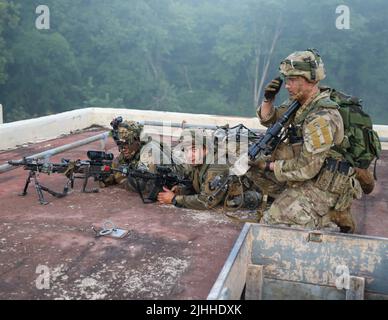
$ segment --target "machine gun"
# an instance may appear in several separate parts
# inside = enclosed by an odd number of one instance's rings
[[[173,171],[171,167],[165,166],[156,166],[156,173],[150,172],[144,169],[134,169],[129,166],[122,166],[117,169],[111,169],[114,171],[119,172],[128,177],[128,183],[132,185],[136,190],[139,194],[144,204],[145,203],[152,203],[157,201],[157,196],[159,192],[163,191],[164,185],[170,189],[176,185],[182,185],[186,187],[192,187],[192,181],[181,176]],[[146,184],[149,180],[153,182],[153,187],[146,198],[144,197],[141,182],[143,180]]]
[[[24,197],[27,193],[28,186],[33,178],[34,180],[35,189],[39,197],[39,202],[44,205],[49,203],[44,199],[43,192],[44,190],[53,196],[59,198],[61,198],[67,195],[70,188],[74,182],[69,179],[64,188],[63,192],[57,192],[48,188],[44,186],[38,181],[38,177],[39,173],[43,173],[49,175],[53,173],[65,173],[68,167],[68,163],[63,159],[61,163],[50,163],[41,161],[37,159],[31,159],[23,158],[23,161],[8,161],[9,164],[13,166],[23,166],[25,170],[29,170],[29,174],[26,180],[24,188],[20,195]]]
[[[87,190],[86,188],[89,178],[93,177],[95,181],[102,181],[112,173],[111,166],[113,158],[113,154],[100,151],[88,151],[87,154],[89,160],[78,160],[72,161],[68,159],[62,159],[60,163],[52,163],[37,159],[25,158],[20,161],[8,161],[9,164],[13,166],[23,166],[25,170],[29,170],[29,174],[26,180],[24,188],[20,195],[25,196],[32,178],[34,181],[35,189],[38,194],[40,203],[44,205],[49,203],[44,198],[43,191],[47,192],[55,197],[60,198],[64,197],[68,194],[69,190],[74,188],[74,181],[76,178],[80,178],[84,180],[82,190],[80,191],[87,193],[94,192],[98,192],[98,189]],[[64,174],[68,179],[62,192],[57,192],[41,184],[38,180],[39,173],[49,174],[57,173]]]
[[[112,168],[112,161],[115,156],[111,153],[106,153],[102,151],[88,151],[87,156],[90,160],[83,160],[69,161],[69,172],[66,176],[73,176],[69,179],[83,179],[83,184],[81,192],[86,193],[94,193],[99,192],[99,188],[93,188],[89,190],[86,189],[88,182],[89,178],[94,178],[94,181],[103,181],[107,178],[113,173]]]

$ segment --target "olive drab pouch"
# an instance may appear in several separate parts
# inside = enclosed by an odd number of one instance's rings
[[[346,187],[343,192],[344,193],[340,194],[338,199],[334,207],[334,210],[340,211],[344,211],[350,207],[351,203],[354,198],[359,199],[362,197],[362,189],[360,185],[360,183],[355,177],[355,172],[353,172],[348,178],[348,183],[344,186]]]
[[[330,187],[335,175],[337,168],[337,163],[338,162],[333,159],[326,159],[325,164],[315,183],[316,187],[323,191],[328,191],[329,187]]]
[[[328,189],[328,191],[333,193],[336,194],[341,195],[347,191],[349,184],[350,177],[349,176],[339,172],[336,172],[334,176],[333,177],[332,183]]]
[[[336,194],[340,196],[347,192],[350,187],[351,177],[355,176],[355,172],[348,161],[339,161],[333,158],[329,158],[325,160],[325,164],[314,185],[321,190],[330,192]]]
[[[346,161],[336,161],[333,159],[328,159],[331,161],[335,161],[336,163],[337,169],[334,174],[333,179],[329,188],[328,191],[336,194],[341,195],[346,192],[349,186],[350,175],[352,171],[350,164]]]

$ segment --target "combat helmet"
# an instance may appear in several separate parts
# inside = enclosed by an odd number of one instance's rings
[[[118,135],[120,140],[124,141],[129,144],[131,144],[136,140],[140,140],[140,135],[143,128],[143,126],[133,121],[125,121],[119,125],[118,130]]]
[[[315,49],[308,49],[304,51],[297,51],[289,55],[286,59],[281,62],[279,69],[280,72],[284,77],[301,76],[305,78],[310,82],[317,82],[323,80],[326,76],[323,62],[317,50]]]
[[[140,141],[140,134],[144,126],[134,121],[122,121],[122,117],[118,117],[111,122],[112,128],[113,126],[112,135],[116,143],[119,147],[125,144],[130,145],[136,141]]]

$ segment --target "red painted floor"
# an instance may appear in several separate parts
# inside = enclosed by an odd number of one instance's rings
[[[33,186],[29,187],[29,194],[24,197],[17,196],[23,187],[27,172],[20,168],[0,175],[0,299],[205,299],[218,275],[242,227],[222,215],[221,211],[203,212],[153,204],[143,204],[137,194],[129,193],[117,186],[101,189],[99,193],[89,194],[80,194],[81,182],[77,181],[76,189],[65,198],[57,199],[45,193],[46,199],[51,202],[45,206],[40,205]],[[375,191],[360,201],[355,201],[353,209],[357,222],[357,233],[388,237],[388,197],[387,153],[385,150],[378,166],[378,179]],[[0,153],[0,164],[12,159],[16,159],[94,135],[101,131],[89,131]],[[86,159],[86,151],[92,149],[116,152],[114,142],[109,138],[106,143],[96,142],[52,157],[49,161],[56,162],[63,158]],[[107,218],[118,227],[129,230],[129,234],[121,240],[104,237],[95,238],[91,226],[100,227]],[[55,190],[62,191],[66,179],[60,175],[40,175],[40,182]],[[37,271],[39,265],[47,266],[49,271],[49,289],[37,289],[41,278]]]
[[[77,181],[76,190],[64,198],[58,199],[45,194],[49,204],[45,206],[40,205],[33,186],[30,186],[28,195],[24,197],[17,196],[23,187],[27,172],[21,168],[0,175],[0,299],[162,299],[205,299],[225,261],[242,226],[230,221],[219,212],[204,212],[178,209],[172,206],[161,206],[157,204],[143,204],[137,194],[129,193],[117,186],[101,189],[98,194],[80,194],[81,181]],[[93,135],[98,132],[88,132],[58,139],[0,154],[1,163],[10,159],[15,159]],[[95,238],[91,226],[101,227],[103,222],[110,219],[117,227],[130,230],[129,235],[121,239]],[[62,157],[75,159],[86,158],[86,150],[102,148],[101,142],[96,142],[52,157],[50,161],[59,161]],[[55,190],[61,191],[66,180],[62,175],[40,175],[40,182]],[[37,289],[36,282],[39,276],[36,272],[39,265],[48,266],[50,273],[50,289]],[[106,144],[107,151],[116,152],[114,143],[109,139]]]

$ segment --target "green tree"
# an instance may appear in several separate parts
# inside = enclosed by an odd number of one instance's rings
[[[5,69],[7,62],[12,61],[12,56],[10,52],[8,47],[9,43],[4,39],[8,36],[10,39],[12,31],[16,28],[19,20],[18,16],[17,7],[13,3],[6,0],[0,0],[0,84],[3,84],[7,78],[7,74]]]
[[[351,14],[351,29],[339,30],[335,27],[337,0],[314,1],[306,0],[113,0],[109,2],[102,0],[45,0],[51,12],[51,30],[35,30],[36,8],[41,3],[37,0],[0,0],[0,94],[7,121],[88,106],[117,107],[217,114],[254,116],[255,107],[262,97],[264,85],[278,74],[279,62],[293,51],[316,47],[322,55],[327,71],[326,84],[363,98],[366,111],[371,113],[376,123],[388,123],[388,115],[383,112],[388,95],[384,85],[388,67],[384,60],[388,53],[388,41],[385,36],[388,29],[386,14],[388,6],[385,0],[376,0],[366,3],[360,0],[346,0],[341,3],[349,6]],[[286,98],[284,89],[279,98]]]
[[[76,67],[74,55],[72,53],[66,40],[59,33],[42,33],[36,30],[24,33],[19,33],[10,49],[14,58],[12,62],[7,67],[7,72],[11,75],[6,83],[1,87],[0,92],[5,98],[6,121],[18,120],[21,114],[25,115],[36,116],[69,110],[73,106],[75,101],[81,101],[82,94],[79,89],[79,73]]]

